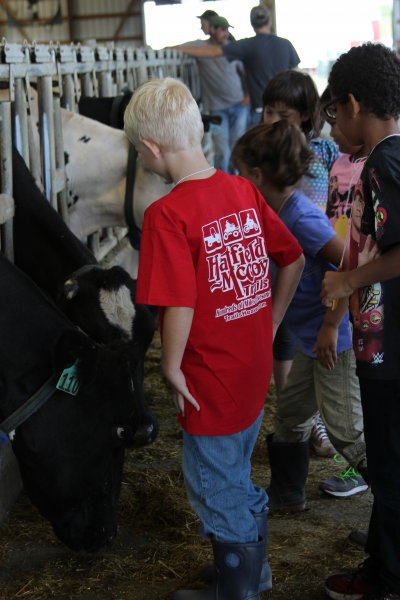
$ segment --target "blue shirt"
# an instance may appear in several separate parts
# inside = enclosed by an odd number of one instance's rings
[[[325,260],[317,256],[319,252],[331,239],[335,237],[335,233],[327,217],[301,191],[295,190],[278,215],[301,245],[305,256],[305,266],[297,290],[285,316],[284,322],[297,337],[298,344],[302,352],[311,357],[316,357],[313,349],[327,309],[322,303],[320,297],[321,286],[324,274],[328,270],[336,270],[336,267]],[[337,350],[338,353],[348,350],[352,347],[352,339],[350,330],[348,312],[339,326]]]

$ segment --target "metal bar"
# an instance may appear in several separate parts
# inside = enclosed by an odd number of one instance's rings
[[[27,106],[24,83],[24,79],[18,78],[14,82],[15,88],[14,122],[14,135],[15,145],[28,167],[29,167],[29,146],[28,123]]]
[[[13,188],[12,175],[12,149],[11,102],[0,102],[0,163],[1,185],[1,192],[8,197],[12,197]],[[7,257],[12,261],[14,260],[13,237],[13,227],[12,220],[10,217],[0,228],[1,233],[0,238],[0,247]],[[13,206],[9,206],[5,208],[12,218],[13,215]],[[3,198],[3,203],[7,202],[6,198]]]
[[[39,131],[41,151],[42,170],[44,191],[44,195],[54,208],[57,209],[57,197],[54,189],[53,182],[55,174],[55,145],[54,130],[53,107],[52,78],[48,76],[38,78],[38,97],[39,119]]]
[[[63,108],[67,109],[67,110],[76,112],[76,104],[75,100],[76,96],[75,83],[73,75],[67,72],[62,78],[62,87],[63,91],[62,100],[62,104]]]
[[[53,101],[54,112],[53,114],[54,118],[55,148],[55,162],[56,168],[54,184],[55,191],[57,195],[57,209],[66,224],[69,225],[69,216],[67,204],[67,194],[66,181],[65,164],[64,147],[62,127],[60,98],[54,98]]]

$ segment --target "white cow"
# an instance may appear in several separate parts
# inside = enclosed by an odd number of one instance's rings
[[[81,239],[101,228],[113,226],[126,226],[124,211],[128,150],[128,141],[124,132],[88,118],[62,109],[62,126],[67,163],[66,168],[69,189],[70,217],[70,228]],[[139,157],[137,160],[134,190],[134,217],[136,225],[140,228],[143,222],[144,211],[150,204],[170,191],[172,184],[166,184],[162,178],[144,168]],[[211,133],[207,132],[203,139],[203,150],[212,165],[213,157]]]
[[[62,127],[67,164],[66,168],[69,192],[70,214],[70,228],[81,240],[101,228],[113,226],[125,227],[124,204],[128,151],[128,141],[124,132],[75,113],[62,109]],[[134,192],[134,218],[138,227],[142,226],[144,212],[147,206],[170,191],[171,186],[166,184],[162,178],[144,169],[139,158],[137,162]]]

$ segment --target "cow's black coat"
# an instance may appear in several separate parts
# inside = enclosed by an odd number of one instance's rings
[[[131,331],[127,332],[107,319],[99,304],[100,289],[114,291],[125,285],[134,303],[135,283],[121,267],[102,269],[92,254],[72,233],[42,195],[20,155],[14,150],[13,161],[13,193],[15,202],[14,233],[15,262],[20,272],[1,255],[0,273],[1,289],[7,284],[7,295],[2,296],[2,327],[10,324],[5,338],[2,334],[4,362],[1,357],[0,394],[0,408],[3,419],[28,395],[36,392],[53,368],[60,370],[62,365],[83,354],[85,359],[80,366],[86,384],[75,398],[57,390],[43,408],[18,429],[13,443],[21,469],[24,485],[32,501],[51,522],[56,533],[72,549],[96,550],[116,535],[116,511],[121,481],[125,444],[141,445],[154,441],[159,427],[146,404],[143,389],[143,370],[144,356],[154,332],[154,319],[147,307],[135,305]],[[71,285],[71,274],[76,289],[72,299],[67,298],[64,285],[67,280]],[[94,267],[73,276],[76,271],[89,265]],[[66,328],[63,345],[56,342],[62,334]],[[124,431],[123,441],[116,435],[122,427]],[[9,285],[8,279],[18,282]],[[40,292],[34,283],[47,293]],[[58,307],[51,302],[57,299]]]
[[[117,427],[123,427],[132,420],[131,350],[125,341],[100,347],[78,329],[30,279],[0,254],[0,329],[2,336],[0,347],[0,420],[4,419],[23,403],[54,373],[61,376],[63,369],[79,358],[79,376],[81,386],[76,396],[55,389],[47,402],[32,416],[16,429],[13,448],[18,460],[25,489],[32,501],[46,518],[50,520],[56,533],[64,543],[73,549],[95,550],[112,540],[116,533],[116,505],[118,500],[124,451],[116,434]]]

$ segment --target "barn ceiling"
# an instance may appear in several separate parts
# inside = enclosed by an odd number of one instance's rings
[[[142,0],[0,0],[0,35],[11,42],[18,42],[27,41],[68,43],[72,41],[77,42],[83,42],[94,39],[99,43],[114,41],[126,45],[142,46],[143,42],[142,11]]]

